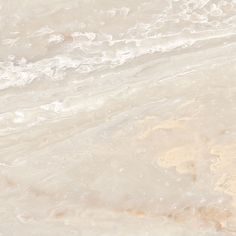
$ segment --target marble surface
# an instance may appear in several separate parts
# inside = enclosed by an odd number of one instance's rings
[[[0,236],[198,236],[227,236],[236,235],[236,0],[20,0],[0,0]]]

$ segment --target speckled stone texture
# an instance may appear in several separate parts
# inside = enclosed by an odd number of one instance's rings
[[[0,236],[232,236],[236,235],[236,0],[231,0],[0,0]]]

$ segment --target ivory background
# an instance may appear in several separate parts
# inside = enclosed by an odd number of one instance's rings
[[[0,0],[0,236],[133,236],[230,236],[236,234],[236,52],[236,0],[36,0]]]

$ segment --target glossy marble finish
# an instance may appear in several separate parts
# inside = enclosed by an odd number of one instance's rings
[[[202,236],[236,236],[236,0],[42,0],[0,0],[0,236]]]

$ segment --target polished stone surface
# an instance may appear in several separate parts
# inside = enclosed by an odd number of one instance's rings
[[[0,0],[0,236],[202,236],[236,236],[236,0],[37,0]]]

